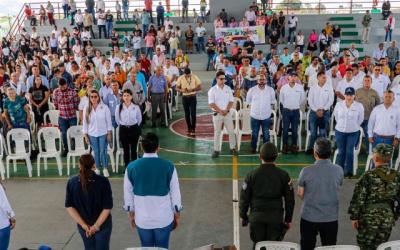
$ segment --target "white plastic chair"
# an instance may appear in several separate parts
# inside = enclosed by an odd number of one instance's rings
[[[78,124],[80,124],[80,118],[79,111],[76,111],[77,123]]]
[[[335,145],[335,135],[334,122],[335,118],[334,120],[334,114],[332,113],[329,124],[329,131],[328,138],[331,142],[333,148]]]
[[[335,246],[328,246],[318,247],[313,250],[360,250],[360,247],[356,246],[348,245],[337,245]]]
[[[272,142],[272,140],[277,148],[277,140],[276,125],[277,118],[276,116],[276,112],[273,110],[271,110],[271,115],[272,129],[269,130],[270,142]],[[260,142],[261,135],[263,135],[262,130],[263,129],[260,129],[257,142],[257,151],[259,151],[260,150],[262,145]]]
[[[179,94],[181,92],[177,91],[176,90],[176,95],[174,96],[176,104],[175,109],[176,107],[176,111],[178,111],[178,108]]]
[[[400,75],[397,75],[393,80],[391,84],[389,89],[392,89],[398,85],[400,81]]]
[[[2,180],[6,179],[4,178],[5,170],[3,162],[3,150],[4,146],[1,146],[0,149],[0,172]],[[0,136],[0,145],[3,145],[4,141],[3,136]]]
[[[30,128],[33,142],[32,145],[33,150],[35,150],[35,144],[37,147],[37,138],[36,125],[34,113],[31,110],[30,112],[30,121],[31,121],[29,125],[30,125]]]
[[[241,144],[243,135],[251,135],[252,131],[251,124],[251,119],[250,115],[251,109],[245,108],[238,111],[238,119],[240,122],[237,127],[238,129],[238,137],[237,141],[238,147],[238,151],[240,151]],[[240,125],[241,123],[241,127]]]
[[[119,165],[118,167],[119,160],[120,158],[121,162],[120,165],[123,166],[124,162],[124,153],[123,149],[120,145],[119,131],[120,127],[118,126],[116,130],[117,149],[116,154],[116,164],[115,169],[116,167],[116,173],[118,173]]]
[[[49,109],[50,111],[55,110],[56,110],[56,109],[53,103],[49,102],[48,103]],[[49,99],[50,99],[50,98],[49,97]]]
[[[240,111],[243,107],[242,100],[239,98],[238,97],[234,97],[234,102],[232,107],[236,110],[237,105],[239,102],[239,109]]]
[[[47,123],[48,117],[50,120],[50,124],[59,126],[59,111],[57,110],[49,110],[44,113],[44,125],[45,125],[49,124]]]
[[[255,247],[255,250],[261,250],[262,247],[264,247],[268,250],[300,250],[300,246],[296,243],[284,242],[268,241],[264,241],[262,242],[258,242]]]
[[[168,107],[167,107],[169,110],[169,119],[172,119],[172,104],[173,96],[173,92],[172,88],[169,88],[169,96],[168,94],[169,98],[167,99],[167,103]]]
[[[67,131],[67,142],[68,146],[67,163],[67,174],[70,175],[70,157],[72,157],[73,161],[73,168],[75,168],[75,157],[79,157],[84,154],[86,154],[90,152],[89,146],[86,147],[85,141],[84,138],[84,134],[82,133],[83,127],[82,125],[77,125],[79,126],[74,126],[70,127]],[[71,139],[74,138],[75,140],[75,150],[72,150],[71,145]]]
[[[15,173],[17,171],[17,167],[16,160],[21,159],[25,159],[28,170],[29,177],[32,177],[32,167],[30,159],[31,151],[31,139],[29,131],[26,129],[17,128],[19,129],[13,129],[8,132],[7,137],[7,145],[9,153],[10,154],[6,157],[7,167],[7,178],[9,178],[9,166],[10,160],[13,160],[14,169]],[[15,152],[11,152],[11,140],[16,142],[15,143]],[[26,152],[25,147],[25,140],[28,140],[28,152]]]
[[[301,136],[302,138],[301,134],[302,128],[303,115],[301,110],[299,110],[300,115],[299,119],[298,132],[298,139],[297,144],[299,148],[299,152],[301,149],[301,139],[302,141]],[[283,144],[283,136],[282,134],[281,139],[280,149],[282,152]],[[278,121],[278,125],[280,123],[281,117],[279,117]],[[289,131],[288,134],[289,135],[293,134]],[[283,121],[282,124],[283,126]]]
[[[306,135],[306,139],[305,148],[306,150],[309,146],[310,141],[311,133],[309,126],[309,119],[311,108],[307,113],[306,123],[305,126],[306,126],[305,129],[307,134]],[[317,132],[319,135],[319,128],[317,128]],[[313,145],[310,146],[313,147]]]
[[[10,154],[8,153],[8,149],[6,143],[6,141],[4,137],[4,134],[2,134],[2,136],[1,134],[2,140],[1,145],[3,149],[4,147],[4,151],[6,155]]]
[[[384,243],[378,246],[377,250],[384,250],[388,248],[390,248],[392,250],[400,250],[400,241],[393,241],[385,243]]]
[[[359,141],[354,150],[354,155],[353,170],[353,174],[356,175],[358,166],[358,156],[360,152],[362,143],[362,140],[364,136],[364,133],[362,128],[360,125],[359,129],[360,133],[360,137]],[[339,148],[335,150],[334,155],[333,162],[335,165],[336,159],[337,157],[339,152]]]
[[[39,130],[38,135],[38,141],[39,153],[37,157],[37,170],[38,178],[40,175],[40,158],[44,158],[44,162],[45,170],[47,170],[47,158],[56,158],[57,163],[59,172],[59,175],[62,176],[62,168],[61,151],[62,145],[61,138],[61,134],[59,129],[55,127],[44,127]],[[42,134],[45,142],[45,147],[46,151],[44,152],[43,152],[41,140],[41,136]],[[59,141],[59,149],[57,149],[56,140],[57,138]]]
[[[238,130],[239,124],[238,113],[236,109],[235,108],[231,108],[229,114],[227,115],[232,115],[234,126],[234,132],[237,139],[238,137]],[[229,134],[227,130],[225,124],[224,127],[221,133],[220,137],[220,141],[219,150],[221,151],[223,140],[223,135],[227,135]]]

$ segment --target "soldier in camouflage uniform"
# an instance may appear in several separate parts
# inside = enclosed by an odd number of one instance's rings
[[[363,250],[375,250],[381,244],[388,241],[391,233],[392,228],[398,218],[398,200],[400,197],[400,174],[395,170],[388,167],[390,161],[394,150],[392,146],[382,143],[377,145],[373,151],[375,153],[373,158],[376,168],[368,171],[363,174],[355,187],[354,193],[352,198],[348,212],[352,221],[353,228],[357,231],[357,245]]]
[[[262,158],[262,164],[257,168],[250,171],[245,178],[240,195],[240,200],[239,207],[242,226],[246,227],[249,222],[250,226],[250,237],[253,242],[253,250],[257,242],[264,241],[279,241],[283,240],[284,232],[286,232],[291,228],[291,224],[295,203],[293,185],[292,181],[286,171],[275,166],[274,162],[278,157],[278,149],[273,143],[267,142],[261,147],[260,154],[260,158]],[[248,216],[248,211],[250,207],[250,215]]]

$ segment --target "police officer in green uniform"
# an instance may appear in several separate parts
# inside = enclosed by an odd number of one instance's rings
[[[250,237],[253,242],[253,250],[257,242],[266,241],[282,241],[285,233],[291,228],[291,224],[295,203],[293,186],[292,181],[287,172],[277,167],[274,163],[278,156],[278,149],[273,143],[267,142],[261,147],[260,156],[262,163],[259,167],[250,171],[244,180],[240,196],[240,201],[239,205],[241,222],[244,227],[250,224]],[[250,216],[248,212],[250,206]],[[284,197],[285,207],[283,204]]]
[[[400,176],[399,172],[388,167],[390,161],[392,157],[394,149],[391,145],[381,143],[375,146],[373,160],[375,164],[375,169],[367,171],[362,175],[355,188],[348,212],[352,221],[352,226],[357,232],[357,245],[363,250],[375,250],[381,244],[388,241],[391,233],[392,228],[399,216],[398,205],[398,200],[400,197]]]

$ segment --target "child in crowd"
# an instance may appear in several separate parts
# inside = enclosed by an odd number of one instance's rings
[[[139,15],[138,11],[136,8],[133,13],[133,20],[135,20],[136,21]]]

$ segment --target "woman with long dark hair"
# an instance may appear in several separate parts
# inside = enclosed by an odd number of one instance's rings
[[[22,73],[26,75],[28,74],[29,70],[29,66],[25,61],[22,53],[20,53],[17,58],[16,60],[16,64],[20,66],[21,68]]]
[[[47,49],[49,49],[49,44],[46,37],[44,35],[40,44],[41,52],[42,50],[43,54],[46,54]]]
[[[116,107],[115,114],[115,119],[120,128],[119,133],[119,137],[123,146],[124,154],[125,167],[127,167],[130,162],[137,160],[137,146],[139,138],[140,132],[139,125],[141,124],[142,118],[140,107],[133,102],[133,92],[129,89],[125,89],[123,92],[123,101]]]
[[[84,117],[82,117],[83,123],[83,131],[85,138],[86,143],[90,145],[94,151],[94,155],[96,164],[96,174],[100,175],[100,154],[102,159],[103,169],[103,173],[105,177],[109,177],[109,173],[107,169],[108,165],[108,161],[107,148],[108,144],[111,140],[111,132],[113,129],[109,107],[100,101],[100,96],[98,91],[92,90],[89,95],[89,100],[88,104],[83,111]]]
[[[33,52],[38,50],[38,45],[36,41],[32,38],[31,37],[31,41],[29,47],[31,54],[33,54],[35,53]]]
[[[186,54],[188,54],[190,52],[192,55],[193,49],[193,39],[195,35],[194,31],[191,28],[191,24],[190,26],[189,24],[188,29],[185,33],[186,41]]]
[[[16,64],[14,60],[9,60],[6,66],[8,75],[11,76],[12,73],[15,72],[16,72]]]
[[[50,93],[49,89],[44,85],[42,83],[41,77],[37,74],[34,78],[34,82],[32,86],[29,90],[29,99],[32,106],[32,110],[34,114],[36,123],[36,128],[40,128],[43,123],[43,117],[45,112],[49,110],[48,101],[48,100]]]
[[[16,224],[16,220],[14,218],[15,214],[10,205],[5,193],[5,189],[0,180],[0,244],[0,250],[7,250],[9,245],[10,239],[11,230],[15,229]]]
[[[110,240],[112,229],[112,221],[111,210],[113,207],[113,200],[111,186],[107,178],[98,175],[93,171],[95,168],[95,160],[91,154],[83,154],[79,160],[79,172],[77,176],[73,176],[68,182],[66,192],[65,206],[71,216],[77,223],[78,230],[82,238],[84,244],[85,250],[110,250]]]
[[[11,48],[10,46],[12,54],[15,60],[17,60],[18,54],[20,50],[20,44],[16,37],[17,36],[13,36],[13,39],[11,43]]]

